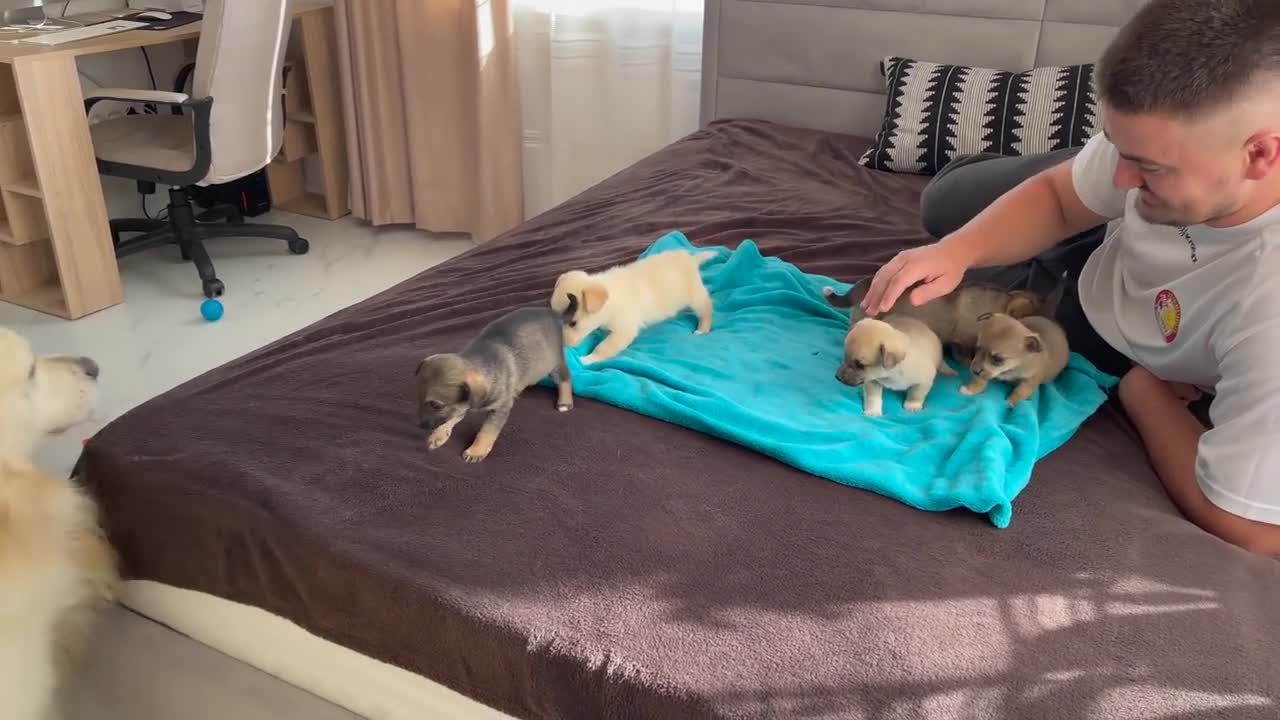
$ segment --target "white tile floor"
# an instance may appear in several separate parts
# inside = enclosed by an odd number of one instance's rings
[[[222,239],[208,245],[219,276],[226,284],[225,317],[211,324],[200,317],[201,286],[193,265],[181,261],[175,248],[156,249],[121,261],[126,303],[72,322],[0,303],[0,323],[28,336],[38,352],[83,354],[94,358],[102,368],[100,405],[93,422],[56,440],[41,452],[40,465],[56,473],[69,473],[78,455],[82,440],[122,413],[165,390],[376,293],[473,246],[464,236],[438,236],[410,229],[375,229],[349,218],[333,222],[275,212],[252,221],[289,224],[312,243],[307,256],[291,256],[281,241]],[[167,720],[171,718],[230,718],[288,720],[349,720],[352,715],[137,615],[118,608],[110,614],[80,678],[69,690],[68,720]]]
[[[202,319],[199,307],[204,299],[194,265],[181,261],[176,248],[161,248],[125,258],[120,264],[126,298],[125,303],[72,322],[0,302],[0,323],[28,336],[38,352],[83,354],[94,358],[102,368],[100,408],[93,422],[54,441],[40,456],[42,466],[56,472],[71,471],[83,440],[113,418],[161,392],[387,288],[473,246],[467,236],[441,236],[410,229],[375,229],[349,217],[333,222],[284,213],[270,213],[250,221],[289,224],[312,243],[308,255],[292,256],[281,241],[221,238],[208,244],[219,278],[225,283],[224,316],[213,324]]]

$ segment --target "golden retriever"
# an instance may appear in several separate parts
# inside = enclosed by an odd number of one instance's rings
[[[62,679],[75,664],[99,610],[115,596],[118,581],[115,556],[99,526],[96,507],[91,498],[70,481],[39,470],[32,459],[38,446],[50,434],[60,433],[86,420],[96,404],[98,366],[91,360],[81,357],[36,355],[24,338],[8,329],[0,327],[0,706],[9,720],[45,720],[56,715],[54,697]]]

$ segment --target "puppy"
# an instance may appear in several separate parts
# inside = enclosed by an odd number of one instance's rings
[[[690,307],[699,321],[694,334],[705,334],[711,330],[713,309],[711,298],[701,279],[700,265],[715,256],[714,250],[695,253],[676,250],[660,253],[593,274],[578,270],[566,272],[557,279],[550,302],[551,308],[564,317],[564,343],[573,348],[597,328],[606,328],[610,334],[581,362],[588,365],[614,357],[629,346],[646,326],[667,320]]]
[[[975,354],[970,367],[972,375],[970,382],[960,388],[963,394],[972,395],[982,392],[992,378],[1017,384],[1006,399],[1010,407],[1029,398],[1039,385],[1053,381],[1066,367],[1069,357],[1069,347],[1065,333],[1058,323],[1041,315],[1017,319],[1002,313],[988,313],[979,318],[979,336]]]
[[[36,355],[22,336],[0,327],[0,705],[3,717],[15,720],[42,720],[53,715],[56,690],[78,661],[100,611],[115,597],[119,582],[115,556],[99,526],[96,505],[88,495],[70,481],[39,470],[32,459],[43,439],[86,421],[95,406],[98,366],[88,358]]]
[[[555,311],[542,307],[524,307],[513,311],[487,325],[461,353],[435,354],[423,359],[416,371],[419,426],[429,432],[428,448],[433,451],[447,442],[454,427],[473,409],[489,413],[475,437],[462,456],[466,462],[480,462],[488,456],[520,393],[549,375],[558,385],[557,408],[564,413],[573,407],[572,382],[563,347],[561,318]]]
[[[951,292],[917,307],[912,305],[906,293],[902,294],[889,312],[901,316],[916,318],[930,327],[945,346],[950,346],[958,359],[967,362],[977,341],[977,318],[982,314],[1000,312],[1016,318],[1028,316],[1041,312],[1044,302],[1039,295],[1026,290],[1009,291],[981,284],[962,284]],[[840,308],[849,308],[851,324],[865,317],[860,305],[870,285],[869,279],[855,284],[848,294],[838,295],[832,287],[825,287],[822,292],[830,305]]]
[[[850,386],[864,385],[864,415],[874,417],[882,416],[882,388],[907,392],[903,407],[910,412],[921,411],[938,373],[954,376],[958,374],[943,359],[941,340],[925,323],[912,317],[887,315],[880,319],[864,318],[854,323],[846,336],[844,361],[836,373],[837,379]]]

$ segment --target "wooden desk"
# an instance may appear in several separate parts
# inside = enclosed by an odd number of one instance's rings
[[[91,141],[76,62],[78,56],[191,40],[199,37],[200,22],[165,31],[135,30],[53,47],[0,41],[0,78],[0,299],[72,320],[123,302],[124,295],[112,244],[102,188]],[[335,20],[331,0],[298,0],[295,21],[300,24],[301,47],[290,46],[284,148],[268,167],[274,207],[332,219],[348,213],[348,182],[335,47]],[[325,192],[313,195],[304,189],[303,159],[318,154]],[[22,36],[16,34],[0,37],[4,41]]]

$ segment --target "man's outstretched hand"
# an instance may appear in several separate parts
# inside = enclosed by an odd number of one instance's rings
[[[872,316],[889,310],[904,292],[916,285],[908,297],[913,305],[918,306],[951,292],[959,285],[969,264],[954,248],[942,242],[902,251],[876,272],[861,305],[863,311]]]

